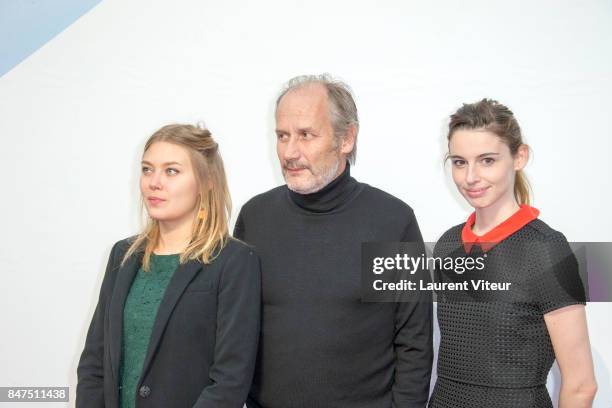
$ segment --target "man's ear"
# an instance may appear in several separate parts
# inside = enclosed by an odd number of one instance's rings
[[[341,153],[342,153],[348,156],[354,149],[356,140],[357,130],[355,125],[351,125],[342,139],[341,148]]]

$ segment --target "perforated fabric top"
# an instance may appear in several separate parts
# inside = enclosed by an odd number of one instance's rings
[[[452,228],[441,237],[434,250],[434,257],[485,257],[485,268],[480,271],[471,271],[460,274],[448,270],[442,271],[436,270],[435,279],[443,282],[481,280],[496,282],[512,282],[512,291],[478,291],[462,292],[446,291],[438,294],[438,318],[441,336],[438,363],[438,376],[453,381],[480,386],[513,389],[543,386],[555,357],[550,338],[543,317],[545,313],[570,304],[584,303],[584,290],[578,274],[578,264],[564,236],[536,218],[484,254],[479,246],[474,246],[468,255],[465,251],[461,239],[462,224]]]

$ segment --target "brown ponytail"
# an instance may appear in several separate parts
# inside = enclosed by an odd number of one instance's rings
[[[523,204],[530,205],[530,184],[525,174],[522,170],[518,170],[515,176],[514,191],[514,195],[516,199],[519,204]]]

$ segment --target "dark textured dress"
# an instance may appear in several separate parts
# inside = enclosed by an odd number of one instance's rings
[[[555,359],[554,352],[544,319],[544,313],[572,304],[584,303],[584,290],[578,274],[577,263],[564,236],[537,218],[539,211],[522,205],[519,211],[483,237],[476,237],[471,230],[475,220],[474,213],[466,223],[453,227],[444,234],[435,246],[434,257],[467,258],[484,257],[484,269],[466,272],[462,274],[447,270],[436,270],[436,279],[442,282],[453,282],[486,280],[490,282],[510,282],[510,290],[480,290],[456,291],[442,291],[438,293],[438,318],[441,337],[438,362],[438,378],[429,403],[430,408],[523,407],[543,408],[553,407],[546,386],[547,375]]]

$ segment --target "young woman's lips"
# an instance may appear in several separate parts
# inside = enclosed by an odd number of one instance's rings
[[[467,195],[471,198],[478,198],[483,196],[486,192],[489,187],[483,187],[485,188],[477,189],[466,189],[466,191]]]
[[[158,205],[164,202],[165,200],[158,198],[148,198],[148,202],[152,205]]]

